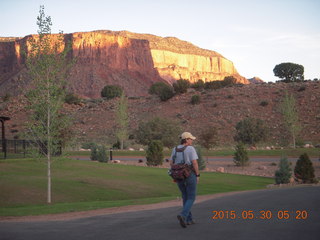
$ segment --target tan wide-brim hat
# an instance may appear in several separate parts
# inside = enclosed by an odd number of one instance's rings
[[[195,137],[190,133],[188,132],[185,132],[181,134],[181,139],[189,139],[189,138],[193,140],[194,140],[197,138]]]

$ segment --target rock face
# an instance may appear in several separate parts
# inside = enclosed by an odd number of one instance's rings
[[[200,79],[207,81],[221,80],[228,76],[234,76],[239,83],[248,84],[248,80],[240,76],[236,70],[232,62],[228,60],[221,55],[213,51],[201,49],[187,42],[172,37],[164,38],[146,34],[138,34],[125,31],[118,32],[106,31],[95,31],[82,33],[65,34],[64,38],[66,42],[71,42],[72,49],[71,53],[71,57],[76,59],[76,63],[72,67],[70,75],[68,79],[70,91],[82,96],[95,98],[100,97],[101,89],[108,84],[116,84],[122,86],[129,96],[139,96],[146,95],[150,86],[155,82],[160,81],[171,83],[181,78],[194,82]],[[23,84],[28,84],[27,78],[25,73],[24,60],[22,56],[22,51],[26,46],[29,38],[38,37],[30,35],[22,39],[14,38],[0,38],[0,95],[10,94],[15,95],[19,93],[19,86],[24,87]]]
[[[264,83],[264,81],[258,77],[255,76],[255,77],[248,79],[249,82],[253,84],[259,84]]]

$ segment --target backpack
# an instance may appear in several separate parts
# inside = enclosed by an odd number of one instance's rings
[[[183,146],[185,147],[179,149],[177,146],[175,149],[175,154],[173,157],[173,164],[169,170],[168,173],[174,180],[179,181],[183,180],[189,177],[192,171],[191,166],[190,166],[187,164],[185,164],[184,150],[188,147],[187,146]],[[175,163],[177,152],[182,152],[183,158],[183,163],[177,164],[175,164]]]

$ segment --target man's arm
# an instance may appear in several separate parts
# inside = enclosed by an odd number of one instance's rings
[[[197,184],[199,182],[200,172],[199,173],[198,161],[196,160],[192,160],[192,164],[196,175],[197,175]]]

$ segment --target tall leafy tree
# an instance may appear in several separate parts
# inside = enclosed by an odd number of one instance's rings
[[[70,63],[67,59],[68,47],[66,47],[62,33],[55,35],[51,34],[52,21],[50,16],[46,16],[44,10],[44,6],[40,6],[39,16],[37,17],[38,33],[39,35],[28,38],[26,54],[26,64],[33,88],[26,94],[32,114],[29,123],[29,136],[32,136],[39,147],[41,154],[46,157],[47,167],[47,203],[52,203],[51,190],[51,165],[53,157],[61,146],[63,140],[63,136],[68,126],[68,122],[66,118],[62,113],[62,106],[65,98],[66,90],[66,84],[65,79]]]
[[[265,140],[267,136],[267,128],[262,120],[249,117],[244,119],[237,123],[236,128],[236,132],[237,130],[235,137],[234,136],[235,141],[244,143],[245,144],[255,145],[257,143]]]
[[[164,146],[170,148],[174,146],[178,143],[178,137],[181,133],[180,127],[177,123],[167,119],[157,117],[147,122],[141,122],[137,130],[136,135],[137,142],[144,145],[148,145],[152,140],[158,140],[162,142]]]
[[[214,126],[210,126],[206,128],[199,134],[198,140],[199,144],[207,150],[207,163],[208,161],[209,150],[214,147],[217,146],[218,142],[218,134],[217,130]]]
[[[128,139],[128,126],[129,122],[128,111],[128,106],[127,99],[124,93],[122,92],[121,96],[119,99],[116,115],[117,124],[118,126],[116,130],[116,136],[117,138],[120,143],[120,148],[123,149],[124,147],[124,141]]]
[[[300,81],[304,80],[304,67],[301,65],[293,63],[287,62],[288,63],[283,63],[276,65],[274,69],[273,68],[274,75],[282,79],[283,79],[284,82],[291,82]]]
[[[294,96],[292,94],[288,94],[288,92],[286,92],[282,102],[280,106],[280,109],[283,117],[284,123],[287,129],[290,133],[292,138],[294,149],[296,146],[296,138],[300,131],[301,131],[301,127],[297,110]]]

